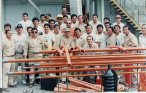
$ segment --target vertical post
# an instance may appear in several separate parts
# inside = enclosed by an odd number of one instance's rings
[[[0,89],[3,89],[2,88],[2,9],[3,3],[2,5],[3,0],[0,0],[0,15],[1,13],[0,20],[0,32],[1,30],[0,35]],[[0,90],[1,93],[2,90]]]
[[[140,12],[139,14],[139,8],[138,10],[138,24],[140,24],[139,21],[139,16]]]

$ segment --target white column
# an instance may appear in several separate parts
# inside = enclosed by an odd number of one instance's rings
[[[70,8],[71,14],[83,15],[82,14],[82,0],[70,0]]]
[[[3,4],[2,6],[2,0],[0,0],[0,88],[2,88],[2,35],[1,37],[2,33],[2,8]]]

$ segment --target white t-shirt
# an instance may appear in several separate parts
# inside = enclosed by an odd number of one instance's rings
[[[98,20],[96,24],[92,22],[94,21],[92,20],[88,23],[93,27],[93,31],[92,32],[96,34],[97,32],[97,25],[101,24],[103,24],[99,21]]]
[[[115,33],[116,41],[116,45],[118,46],[122,46],[122,45],[124,42],[124,34],[123,33],[119,33],[117,36]]]
[[[120,23],[119,25],[121,29],[120,28],[121,32],[122,34],[123,32],[123,27],[126,25],[124,23]],[[114,22],[112,26],[115,27],[113,26],[118,25],[116,21],[115,24]]]
[[[101,35],[97,34],[96,33],[97,39],[97,41],[100,42],[100,48],[106,48],[106,40],[107,36],[103,33],[99,34]]]
[[[13,37],[15,44],[15,52],[18,53],[23,53],[24,50],[23,50],[27,40],[27,36],[24,34],[23,34],[20,36],[16,34],[13,36]]]
[[[23,27],[23,33],[26,35],[28,35],[27,31],[27,27],[31,27],[29,26],[33,27],[32,21],[28,20],[26,22],[23,20],[21,21],[19,21],[16,26],[19,24],[21,24]]]
[[[47,34],[44,33],[42,36],[44,40],[45,43],[48,44],[48,48],[46,49],[52,49],[53,46],[52,43],[53,42],[57,41],[55,40],[55,36],[53,32],[50,32]]]
[[[142,35],[140,35],[139,38],[139,46],[143,48],[146,48],[146,37],[145,37]],[[146,55],[146,51],[143,51],[145,55]]]

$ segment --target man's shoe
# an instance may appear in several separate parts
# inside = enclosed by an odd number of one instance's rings
[[[22,84],[25,85],[26,85],[26,81],[24,80],[22,80]]]
[[[34,83],[30,83],[29,86],[29,88],[32,88],[34,85]]]

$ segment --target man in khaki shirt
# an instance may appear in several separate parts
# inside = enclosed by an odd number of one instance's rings
[[[72,39],[70,29],[66,28],[63,36],[61,37],[60,42],[60,49],[62,46],[66,46],[69,50],[70,49],[74,47],[73,37]]]
[[[6,30],[5,32],[6,36],[7,37],[3,38],[2,43],[2,48],[3,60],[8,60],[16,58],[15,57],[15,48],[14,50],[15,46],[14,41],[12,37],[12,31],[10,30]],[[15,86],[16,85],[14,81],[15,81],[15,76],[13,75],[9,75],[8,77],[7,73],[10,72],[15,72],[15,63],[3,63],[3,87],[4,91],[8,91],[6,92],[10,91],[7,89],[9,84],[9,86]]]
[[[35,52],[38,52],[44,49],[44,43],[43,39],[38,36],[38,32],[37,28],[32,28],[32,36],[29,38],[28,39],[25,45],[25,48],[24,53],[25,59],[28,55],[28,59],[37,59],[42,58],[42,54],[35,54]],[[30,88],[31,87],[32,87],[34,83],[34,78],[35,80],[34,74],[31,74],[29,77]],[[30,62],[29,61],[29,66],[34,66],[34,64],[38,64],[40,63]],[[36,69],[30,69],[30,71],[34,71]]]
[[[135,35],[130,32],[130,28],[128,26],[124,26],[123,29],[123,33],[125,34],[124,38],[124,42],[123,47],[127,47],[125,48],[132,47],[137,47],[138,45],[138,41]]]

